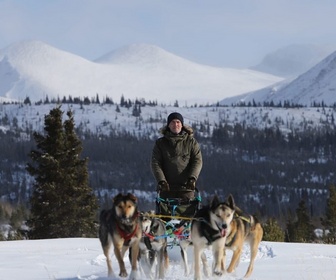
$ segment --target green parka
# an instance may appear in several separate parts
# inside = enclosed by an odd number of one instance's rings
[[[186,185],[189,178],[194,178],[196,181],[202,168],[202,157],[200,147],[193,135],[193,131],[191,127],[184,125],[180,134],[176,135],[170,132],[169,128],[166,126],[161,129],[163,136],[156,141],[153,150],[151,160],[151,170],[157,182],[166,180],[172,189]]]

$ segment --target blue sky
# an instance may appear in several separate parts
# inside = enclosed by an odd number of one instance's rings
[[[0,50],[13,43],[23,40],[39,40],[58,48],[92,60],[120,47],[134,43],[142,43],[153,44],[177,55],[196,62],[221,67],[248,67],[259,63],[266,54],[291,44],[336,44],[336,1],[331,0],[201,0],[14,0],[0,0]]]

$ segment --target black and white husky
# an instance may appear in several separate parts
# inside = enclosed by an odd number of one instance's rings
[[[204,248],[211,247],[213,252],[213,268],[212,272],[213,276],[221,276],[225,271],[225,250],[229,249],[233,251],[233,255],[230,264],[227,269],[228,274],[232,272],[238,265],[244,242],[250,243],[251,254],[250,263],[244,278],[249,277],[253,270],[254,261],[258,250],[258,246],[262,240],[263,232],[262,226],[254,216],[247,215],[248,218],[242,216],[242,213],[235,214],[241,211],[235,204],[233,197],[231,194],[225,202],[220,202],[216,195],[209,205],[199,210],[195,215],[192,221],[191,230],[192,241],[194,248],[194,261],[195,279],[201,279],[200,264],[200,259],[202,259],[205,276],[209,276],[209,271],[204,252]]]
[[[169,260],[167,252],[167,243],[166,230],[164,222],[160,219],[154,217],[154,210],[149,212],[141,213],[140,217],[142,228],[143,235],[139,244],[140,250],[140,263],[143,270],[147,277],[151,279],[163,279],[165,274],[165,270],[167,269],[169,264]],[[153,276],[153,270],[154,265],[155,267],[155,273]]]
[[[229,199],[228,202],[220,202],[217,196],[214,197],[209,205],[202,208],[195,214],[191,227],[191,235],[194,248],[194,279],[201,279],[201,274],[200,261],[201,257],[204,267],[204,271],[207,277],[209,272],[204,252],[205,248],[211,247],[213,252],[213,269],[212,274],[215,276],[221,276],[224,271],[224,254],[227,232],[229,225],[233,218],[234,212],[234,204],[233,200]]]

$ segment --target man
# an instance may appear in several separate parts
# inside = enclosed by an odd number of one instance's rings
[[[158,190],[166,197],[173,195],[172,197],[185,197],[192,198],[194,194],[197,179],[202,168],[202,157],[200,147],[193,135],[193,131],[191,127],[184,125],[184,120],[182,114],[175,112],[169,115],[167,119],[167,125],[160,130],[163,136],[156,141],[152,152],[151,165],[152,172],[158,184]]]

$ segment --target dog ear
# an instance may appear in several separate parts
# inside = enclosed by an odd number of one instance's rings
[[[232,195],[233,194],[230,194],[227,200],[227,202],[229,206],[231,209],[235,209],[235,204],[234,199]]]
[[[115,204],[120,200],[122,200],[120,199],[124,196],[120,193],[113,198],[113,203],[115,203]]]
[[[214,196],[210,204],[210,208],[213,209],[215,209],[220,203],[219,199],[217,195],[214,195]]]
[[[139,215],[141,221],[143,221],[146,215],[146,212],[142,211],[141,211]]]
[[[142,211],[141,214],[143,218],[147,218],[147,220],[150,214],[148,211]]]
[[[127,194],[127,195],[130,200],[132,200],[136,205],[137,201],[137,197],[134,195],[130,193]]]

